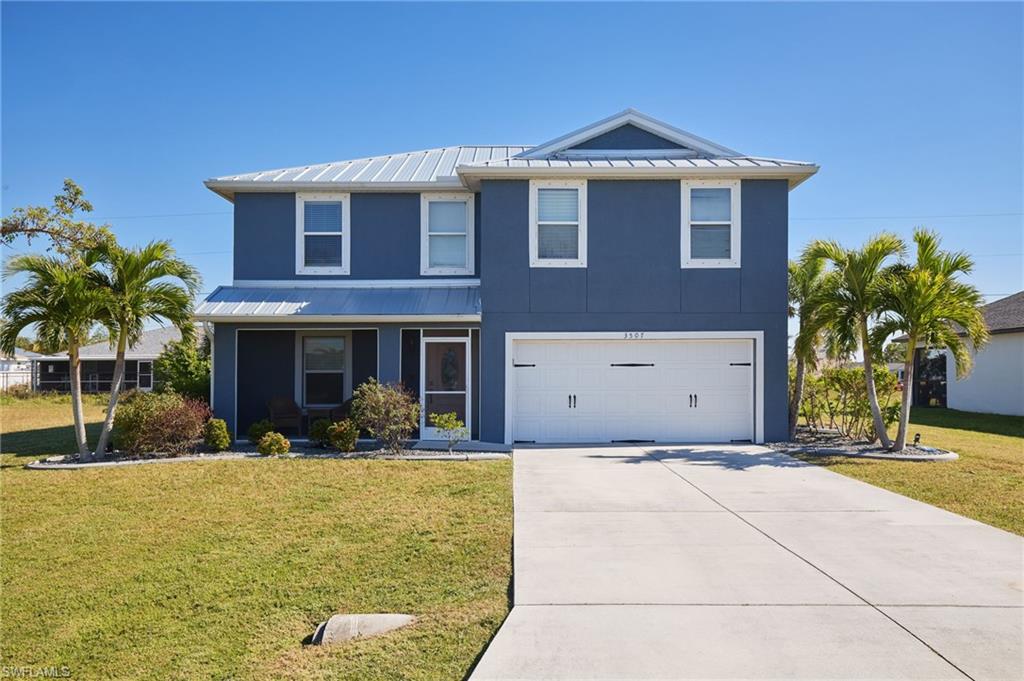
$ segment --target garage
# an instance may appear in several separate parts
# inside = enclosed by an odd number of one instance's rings
[[[507,414],[513,442],[561,443],[653,441],[660,442],[738,442],[758,440],[756,417],[756,339],[748,337],[675,337],[671,334],[633,332],[611,337],[611,333],[590,337],[556,334],[552,337],[531,337],[530,333],[507,339],[510,357]]]

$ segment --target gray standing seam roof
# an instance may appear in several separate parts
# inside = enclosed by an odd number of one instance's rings
[[[168,326],[144,331],[139,341],[126,351],[126,359],[152,359],[160,355],[166,344],[180,340],[180,332],[176,327]],[[115,359],[116,351],[107,340],[80,347],[80,356],[82,360]],[[68,355],[64,352],[44,357],[40,355],[40,359],[68,359]]]
[[[421,316],[477,316],[481,313],[479,287],[475,285],[437,287],[331,288],[220,287],[196,308],[195,314],[198,319],[229,319],[243,321],[247,318],[282,318],[301,319],[305,317],[392,316],[396,317]]]

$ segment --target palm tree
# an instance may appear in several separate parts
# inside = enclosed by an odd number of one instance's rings
[[[966,253],[940,250],[941,238],[930,230],[919,228],[915,231],[916,261],[912,266],[903,265],[894,269],[880,279],[880,297],[885,313],[873,332],[877,343],[896,333],[904,333],[907,337],[904,356],[904,377],[899,426],[892,450],[899,451],[905,448],[909,419],[915,348],[919,343],[928,348],[947,348],[955,362],[957,379],[969,374],[972,363],[971,349],[976,350],[988,341],[988,331],[980,308],[984,300],[975,287],[957,280],[957,275],[970,273],[974,263]]]
[[[848,249],[835,241],[817,240],[808,245],[802,257],[804,261],[822,260],[831,264],[833,274],[827,277],[826,288],[807,308],[807,313],[817,317],[829,336],[829,344],[833,354],[852,355],[859,346],[863,352],[866,389],[876,436],[887,449],[891,446],[879,405],[874,378],[874,361],[881,351],[873,341],[869,327],[882,311],[879,283],[886,271],[886,260],[905,253],[905,243],[892,233],[882,233],[869,239],[860,249]]]
[[[789,439],[794,438],[803,392],[805,372],[807,368],[814,368],[817,358],[817,351],[820,345],[820,325],[815,323],[810,314],[814,307],[812,298],[819,293],[822,286],[824,273],[824,262],[819,259],[800,261],[790,261],[788,265],[788,317],[799,317],[799,329],[794,345],[794,356],[796,365],[795,380],[790,394],[789,411]]]
[[[139,341],[146,321],[169,322],[179,329],[183,338],[191,339],[195,333],[192,318],[192,299],[199,289],[200,277],[196,269],[174,255],[174,250],[168,241],[154,241],[141,248],[124,248],[115,244],[106,244],[96,250],[96,257],[102,268],[94,272],[95,281],[105,296],[101,321],[110,331],[111,346],[116,344],[116,361],[106,415],[95,452],[98,457],[104,453],[109,438],[124,377],[126,350]],[[182,285],[172,281],[176,278]]]
[[[0,331],[0,348],[5,352],[13,352],[19,331],[35,324],[37,339],[48,347],[66,347],[69,355],[70,381],[75,438],[78,452],[82,460],[90,460],[86,437],[82,400],[79,348],[88,340],[91,331],[102,312],[102,296],[98,293],[92,280],[88,263],[34,254],[13,257],[4,268],[4,279],[15,274],[25,274],[29,278],[25,286],[8,294],[3,300],[2,313],[6,321]]]

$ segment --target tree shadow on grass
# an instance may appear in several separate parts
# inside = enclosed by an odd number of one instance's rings
[[[1024,417],[982,413],[977,413],[937,407],[913,407],[911,413],[911,432],[915,425],[945,428],[993,434],[1014,437],[1024,437]]]
[[[51,456],[76,452],[73,425],[51,427],[11,432],[0,435],[0,453],[17,457],[32,457]],[[101,427],[101,422],[87,424],[87,434],[89,442],[94,444],[98,438]]]

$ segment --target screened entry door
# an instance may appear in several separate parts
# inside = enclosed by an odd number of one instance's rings
[[[469,407],[471,388],[470,367],[468,359],[470,354],[469,337],[423,337],[421,351],[420,393],[422,397],[420,431],[422,439],[440,439],[440,433],[430,425],[430,414],[456,413],[467,429],[471,428]]]

